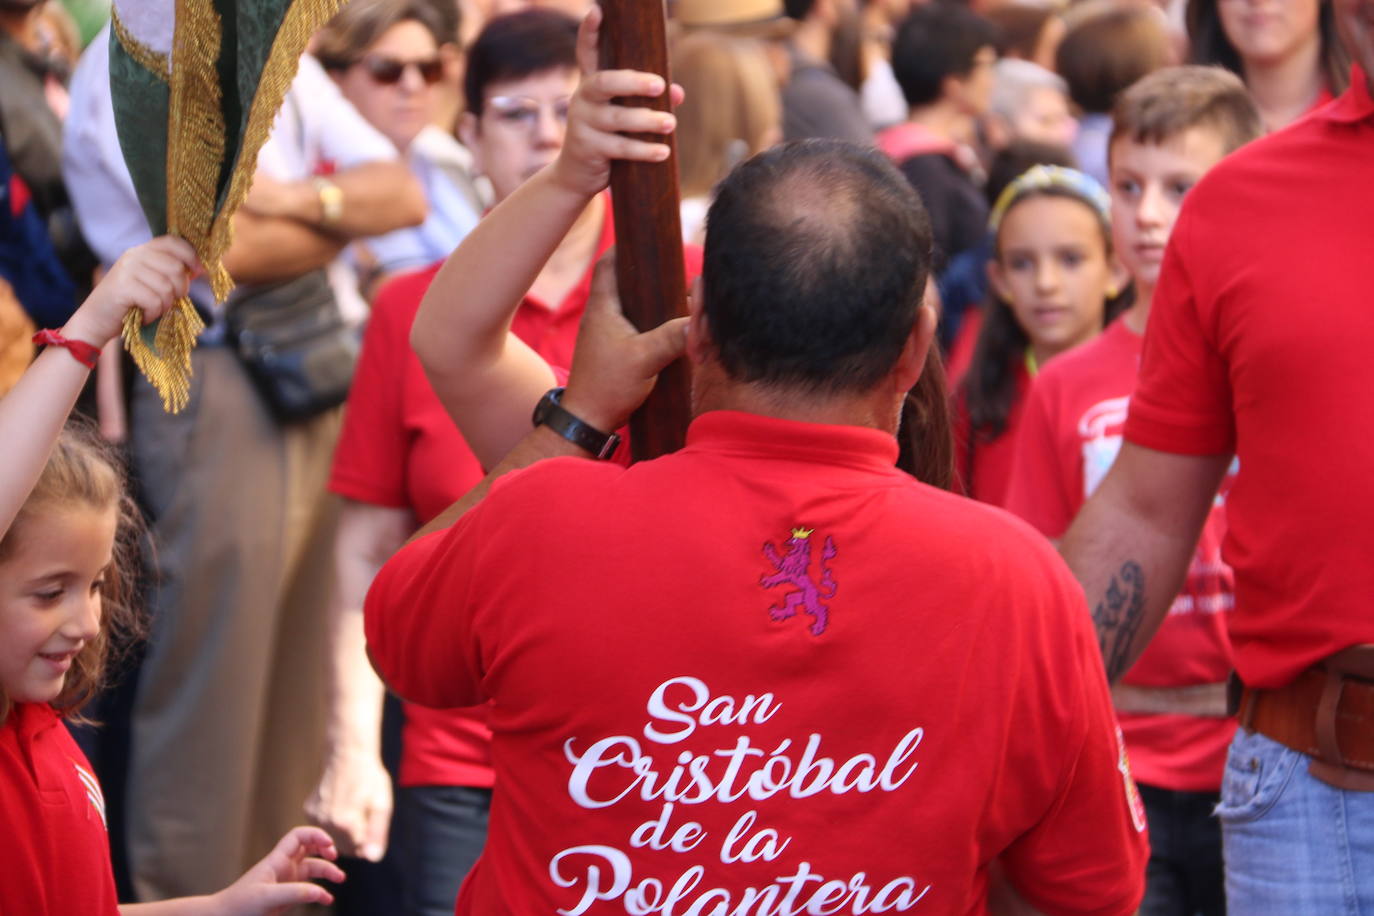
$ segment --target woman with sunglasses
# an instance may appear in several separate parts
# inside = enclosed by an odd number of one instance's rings
[[[357,259],[370,274],[363,286],[370,294],[387,275],[423,267],[448,254],[476,223],[484,203],[470,177],[471,157],[452,135],[435,126],[443,104],[441,83],[457,82],[456,22],[445,24],[432,0],[354,0],[316,35],[314,53],[344,95],[372,125],[398,148],[425,189],[430,214],[422,225],[369,240]]]

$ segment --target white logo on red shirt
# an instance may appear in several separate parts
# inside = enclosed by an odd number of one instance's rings
[[[793,837],[759,822],[758,810],[742,811],[722,838],[701,823],[676,814],[678,807],[760,801],[782,795],[801,802],[817,796],[896,791],[908,782],[919,768],[915,755],[926,733],[922,727],[911,728],[888,749],[841,758],[826,755],[820,733],[756,745],[749,734],[735,735],[733,745],[699,753],[691,750],[668,751],[668,760],[656,759],[653,747],[679,745],[703,727],[764,725],[783,707],[771,692],[743,697],[715,696],[700,678],[682,676],[669,679],[654,689],[645,706],[650,718],[641,731],[646,743],[635,735],[613,735],[594,741],[578,751],[576,737],[564,741],[564,754],[572,769],[568,779],[569,797],[585,810],[605,810],[625,800],[662,803],[661,814],[637,826],[627,838],[629,847],[688,854],[704,845],[725,868],[740,863],[774,862],[791,846]],[[824,877],[807,861],[778,866],[781,873],[764,886],[731,891],[721,887],[700,887],[708,872],[699,857],[673,880],[635,875],[631,857],[621,848],[600,844],[566,847],[549,860],[549,875],[557,886],[580,891],[577,902],[557,911],[562,916],[580,916],[599,901],[620,900],[629,914],[690,914],[711,912],[755,916],[765,914],[904,912],[914,909],[932,888],[909,874],[887,879],[860,871],[846,878]]]
[[[78,777],[86,791],[86,797],[100,818],[103,826],[108,829],[105,800],[98,780],[94,774],[75,761],[72,762]]]
[[[1120,449],[1123,429],[1127,417],[1129,396],[1105,400],[1090,407],[1080,418],[1078,428],[1081,444],[1083,463],[1083,494],[1085,498],[1090,497],[1105,476]]]

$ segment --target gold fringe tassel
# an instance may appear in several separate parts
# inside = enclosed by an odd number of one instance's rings
[[[301,57],[314,33],[338,12],[346,0],[295,0],[290,6],[277,33],[261,74],[246,124],[238,161],[231,177],[225,203],[212,228],[211,246],[221,256],[232,241],[232,217],[246,197],[256,170],[258,153],[267,139],[276,116],[296,75]]]
[[[225,152],[225,128],[216,63],[220,53],[222,36],[220,19],[209,0],[176,0],[171,69],[166,170],[167,180],[167,233],[185,238],[197,251],[218,297],[221,286],[228,292],[227,274],[218,285],[215,268],[224,273],[217,257],[212,258],[208,245],[217,195],[217,180]],[[124,317],[124,341],[135,363],[160,394],[166,411],[177,413],[189,402],[192,348],[204,325],[188,298],[183,297],[160,319],[151,347],[142,335],[140,318],[133,310]]]
[[[217,181],[227,145],[216,66],[222,40],[222,26],[209,0],[177,0],[175,33],[171,69],[167,163],[169,233],[182,236],[196,248],[217,303],[225,300],[234,285],[221,261],[232,239],[232,217],[247,195],[256,167],[257,157],[293,79],[309,39],[342,5],[342,0],[296,0],[289,6],[260,76],[223,207],[215,214]],[[135,310],[125,316],[124,340],[136,364],[162,396],[165,410],[178,413],[189,402],[192,348],[204,325],[189,299],[183,298],[161,319],[151,349],[142,337],[140,313]]]

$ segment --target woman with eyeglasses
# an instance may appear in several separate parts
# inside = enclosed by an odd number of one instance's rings
[[[435,0],[353,0],[317,34],[313,49],[316,57],[360,114],[399,149],[425,189],[430,212],[423,224],[369,240],[356,255],[369,297],[389,275],[426,266],[448,254],[475,225],[484,203],[471,178],[471,156],[451,134],[436,126],[442,110],[444,84],[457,81],[456,17],[443,18]]]

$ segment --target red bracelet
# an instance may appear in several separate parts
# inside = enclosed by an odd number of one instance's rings
[[[44,329],[35,334],[32,339],[33,343],[40,346],[58,346],[66,348],[78,362],[92,370],[96,368],[101,349],[86,342],[66,338],[58,330]]]

